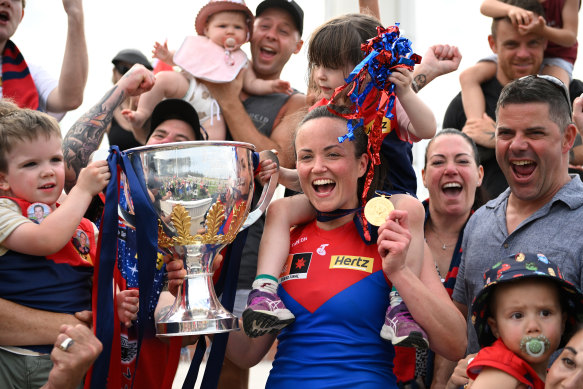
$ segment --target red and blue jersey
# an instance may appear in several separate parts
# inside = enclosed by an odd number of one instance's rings
[[[71,314],[84,310],[91,310],[91,290],[93,271],[93,258],[95,258],[96,247],[93,223],[83,218],[74,237],[59,252],[45,257],[31,255],[10,251],[0,257],[0,297],[18,304],[36,309],[54,312]],[[24,216],[28,216],[31,203],[15,198],[9,198],[19,205]],[[53,345],[24,347],[35,351],[50,353]],[[78,243],[78,236],[85,234],[82,244]]]
[[[268,388],[297,388],[299,383],[304,388],[328,388],[347,387],[390,388],[396,387],[396,380],[392,372],[394,352],[393,346],[379,336],[389,301],[391,286],[383,271],[376,245],[366,245],[361,239],[353,221],[330,231],[319,229],[314,221],[292,230],[290,254],[280,278],[281,284],[278,292],[286,306],[296,316],[296,321],[280,333],[278,349],[267,384]]]

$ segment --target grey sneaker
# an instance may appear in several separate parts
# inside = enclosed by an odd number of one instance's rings
[[[295,321],[295,316],[287,309],[278,295],[269,292],[253,289],[250,293],[248,299],[248,305],[242,315],[243,319],[243,327],[246,334],[250,337],[257,337],[269,333],[274,333],[279,331]]]
[[[420,349],[428,348],[429,344],[427,334],[414,320],[404,302],[393,307],[389,306],[386,313],[385,322],[381,330],[380,336],[384,339],[392,342],[393,346],[408,347],[416,347]]]

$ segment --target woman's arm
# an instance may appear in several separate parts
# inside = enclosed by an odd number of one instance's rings
[[[467,340],[465,319],[454,305],[440,281],[429,248],[425,244],[421,273],[418,278],[406,264],[405,259],[408,251],[411,235],[409,231],[408,212],[404,210],[396,210],[391,213],[388,221],[379,228],[378,248],[383,262],[383,269],[388,278],[397,289],[415,320],[428,334],[431,349],[446,358],[452,360],[460,359],[465,354]]]

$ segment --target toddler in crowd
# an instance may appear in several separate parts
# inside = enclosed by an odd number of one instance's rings
[[[569,86],[577,53],[578,15],[580,0],[539,0],[544,10],[546,19],[542,16],[538,16],[531,11],[512,4],[512,0],[484,0],[480,9],[483,15],[495,18],[508,18],[521,34],[537,33],[547,40],[547,46],[544,53],[543,67],[541,73],[553,76],[561,80],[565,85]],[[467,119],[482,119],[485,114],[485,99],[481,84],[493,78],[497,72],[497,56],[494,55],[483,59],[460,74],[460,80],[462,92],[462,102]],[[511,46],[498,48],[494,46],[495,39],[490,35],[489,41],[491,48],[500,54],[502,50],[512,51],[516,48]]]
[[[267,213],[264,231],[259,250],[257,275],[248,298],[248,306],[243,315],[244,329],[248,335],[254,337],[269,333],[277,332],[294,321],[294,316],[285,306],[277,294],[278,278],[282,273],[289,251],[289,227],[305,223],[318,216],[304,194],[277,200],[271,203]],[[360,14],[349,14],[330,20],[313,33],[308,50],[311,88],[321,100],[314,106],[327,104],[332,97],[336,88],[342,86],[353,68],[365,58],[360,44],[377,35],[378,20],[369,16]],[[409,135],[419,138],[430,138],[435,134],[436,122],[432,112],[411,89],[412,73],[405,69],[396,69],[388,79],[395,84],[396,97],[394,112],[396,119],[385,119],[390,123],[383,123],[383,132],[399,131],[407,140]],[[404,346],[428,347],[428,341],[424,330],[413,320],[400,296],[394,291],[380,335],[395,345]],[[416,274],[420,273],[423,254],[423,240],[413,240],[410,246],[408,264]],[[290,189],[300,191],[297,171],[281,168],[279,182]],[[318,187],[323,196],[340,190],[333,181],[327,178],[314,180],[313,185]],[[343,210],[329,209],[328,214],[317,217],[331,217],[335,214],[345,215],[358,210]],[[395,202],[405,193],[393,193]],[[334,160],[334,155],[330,152],[329,160]],[[390,169],[393,161],[387,161]],[[399,155],[392,158],[405,158]],[[402,143],[407,141],[397,140]]]
[[[471,388],[491,388],[495,387],[543,389],[550,358],[567,336],[583,313],[583,296],[574,285],[564,280],[557,266],[550,261],[542,254],[520,253],[501,260],[484,274],[485,286],[475,298],[472,308],[472,318],[482,349],[470,363],[467,368],[468,377],[475,380]]]
[[[264,80],[256,77],[244,53],[239,47],[250,40],[253,29],[254,16],[242,0],[210,0],[199,12],[196,18],[195,27],[199,36],[187,37],[182,45],[176,53],[169,51],[166,44],[155,43],[154,53],[155,57],[171,65],[177,65],[183,69],[179,72],[165,71],[157,73],[154,88],[140,97],[136,111],[126,110],[122,111],[137,132],[145,134],[144,124],[151,114],[156,104],[165,98],[180,98],[190,102],[199,114],[199,119],[207,133],[209,140],[224,140],[226,136],[226,126],[221,117],[218,103],[213,99],[205,85],[200,80],[218,83],[230,82],[243,70],[243,90],[250,95],[265,95],[273,93],[290,93],[290,83],[280,80]]]
[[[28,109],[21,109],[7,100],[1,100],[0,105],[0,278],[0,298],[35,309],[70,314],[91,309],[91,288],[94,262],[96,253],[96,235],[95,226],[83,216],[93,197],[104,189],[110,179],[110,172],[106,161],[96,161],[81,171],[77,184],[73,188],[61,206],[56,203],[62,193],[65,179],[65,171],[60,129],[56,120],[44,113]],[[118,312],[120,320],[129,323],[137,316],[137,291],[118,294]],[[18,348],[1,347],[8,351],[15,362],[31,354]],[[23,346],[28,350],[40,353],[51,353],[52,344]],[[33,375],[49,373],[39,368]],[[81,245],[75,241],[82,236],[86,238]],[[39,208],[43,210],[42,218],[35,213]]]

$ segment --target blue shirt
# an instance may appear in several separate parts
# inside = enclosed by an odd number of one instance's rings
[[[468,306],[468,353],[478,352],[479,348],[476,334],[471,321],[471,305],[475,297],[484,286],[483,273],[502,258],[521,252],[543,253],[551,260],[557,264],[563,274],[564,278],[580,288],[583,287],[583,185],[579,176],[572,176],[571,180],[560,189],[550,201],[523,221],[512,233],[508,234],[506,222],[506,210],[510,193],[510,188],[477,210],[467,223],[462,244],[463,253],[457,280],[452,299]]]

